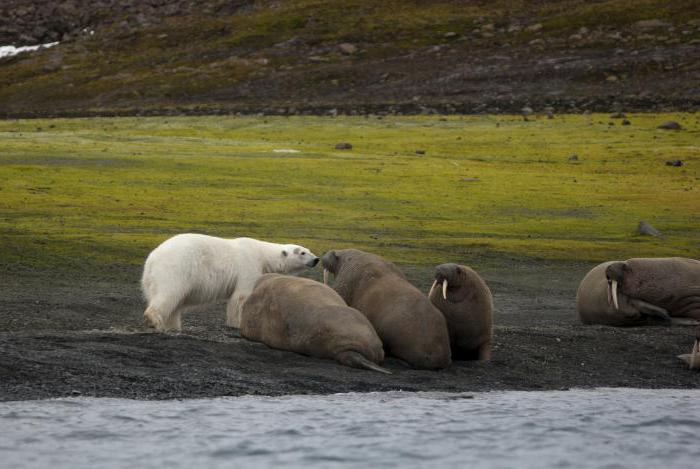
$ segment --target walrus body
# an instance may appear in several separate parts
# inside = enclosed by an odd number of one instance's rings
[[[452,360],[490,360],[491,355],[493,320],[493,298],[490,290],[484,281],[475,271],[468,267],[452,263],[436,266],[435,280],[428,295],[430,300],[445,316],[449,332]]]
[[[700,321],[700,261],[693,259],[674,257],[672,258],[635,258],[622,262],[614,262],[607,266],[605,270],[607,280],[611,286],[611,296],[615,304],[618,294],[649,304],[667,311],[669,316],[676,318],[687,318]]]
[[[313,280],[275,274],[265,274],[257,282],[251,294],[242,307],[240,331],[242,336],[251,340],[261,342],[273,348],[291,351],[315,357],[333,359],[347,366],[391,373],[378,365],[384,358],[382,343],[367,318],[359,312],[347,306],[341,297],[329,287]]]
[[[353,249],[328,251],[322,258],[324,270],[324,281],[327,281],[327,271],[335,275],[334,288],[348,305],[360,311],[369,319],[383,343],[386,353],[399,358],[416,368],[429,369],[437,369],[449,366],[451,359],[448,333],[445,318],[418,289],[409,283],[401,271],[392,263],[376,255]]]
[[[666,310],[635,298],[630,297],[618,291],[617,296],[617,307],[612,298],[611,286],[606,276],[606,268],[619,261],[609,261],[594,267],[582,280],[578,288],[576,301],[578,314],[583,324],[597,324],[621,327],[671,324],[671,317]]]

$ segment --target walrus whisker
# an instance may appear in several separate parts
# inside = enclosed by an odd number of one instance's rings
[[[612,282],[612,297],[614,305],[616,311],[619,311],[619,307],[617,293],[618,282],[614,279]]]
[[[434,290],[437,284],[437,279],[435,279],[429,291],[428,295],[429,299],[431,297]]]
[[[447,293],[448,283],[447,279],[444,279],[443,282],[442,287],[443,297],[446,301],[447,299]]]

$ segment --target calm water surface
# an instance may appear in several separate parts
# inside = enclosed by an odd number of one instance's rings
[[[145,468],[284,467],[445,467],[452,464],[462,467],[510,468],[577,467],[691,468],[700,465],[700,390],[660,390],[602,389],[553,392],[501,392],[466,394],[426,393],[398,393],[341,394],[326,396],[246,397],[174,401],[141,401],[83,398],[0,403],[0,468],[101,468],[134,467]]]

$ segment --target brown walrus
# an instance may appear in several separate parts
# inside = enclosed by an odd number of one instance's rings
[[[686,258],[675,257],[671,258],[635,258],[622,262],[614,262],[606,267],[605,272],[610,287],[612,302],[616,305],[620,294],[667,311],[669,316],[676,318],[688,318],[696,321],[700,320],[700,261]]]
[[[445,318],[416,287],[410,284],[401,271],[392,263],[378,256],[355,249],[328,251],[322,258],[324,270],[324,283],[327,283],[329,272],[335,275],[334,288],[349,305],[363,313],[373,325],[383,343],[386,353],[399,358],[416,368],[429,369],[446,368],[450,363],[450,353],[449,338]]]
[[[490,290],[482,278],[471,268],[453,263],[446,263],[436,267],[435,279],[428,295],[431,301],[444,315],[446,319],[450,338],[452,360],[490,360],[491,355],[493,320],[492,322],[493,300]]]
[[[700,327],[697,327],[695,335],[695,341],[691,353],[677,356],[682,360],[688,365],[690,369],[700,369]]]
[[[334,359],[344,365],[392,374],[378,365],[384,358],[382,343],[367,318],[358,311],[347,306],[341,297],[329,287],[313,280],[277,274],[264,274],[256,283],[253,291],[243,305],[241,313],[240,333],[243,337],[263,343],[273,348],[287,350],[314,357]]]
[[[665,309],[622,293],[616,289],[614,299],[612,284],[606,277],[606,268],[619,261],[610,261],[598,265],[589,271],[582,280],[579,286],[576,299],[577,309],[580,319],[585,324],[599,324],[619,327],[664,324],[670,324],[672,319]]]

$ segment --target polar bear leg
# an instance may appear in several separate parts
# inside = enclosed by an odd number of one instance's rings
[[[155,328],[158,331],[164,331],[174,329],[179,331],[181,327],[180,314],[177,310],[179,306],[180,299],[168,299],[156,298],[149,302],[148,306],[144,313],[144,319],[147,326]]]
[[[236,292],[232,295],[227,304],[227,320],[226,322],[227,326],[234,328],[240,328],[242,306],[245,301],[247,297]]]
[[[241,315],[243,304],[253,291],[255,284],[261,274],[253,275],[247,278],[239,278],[234,293],[230,298],[227,305],[227,326],[240,329]]]

